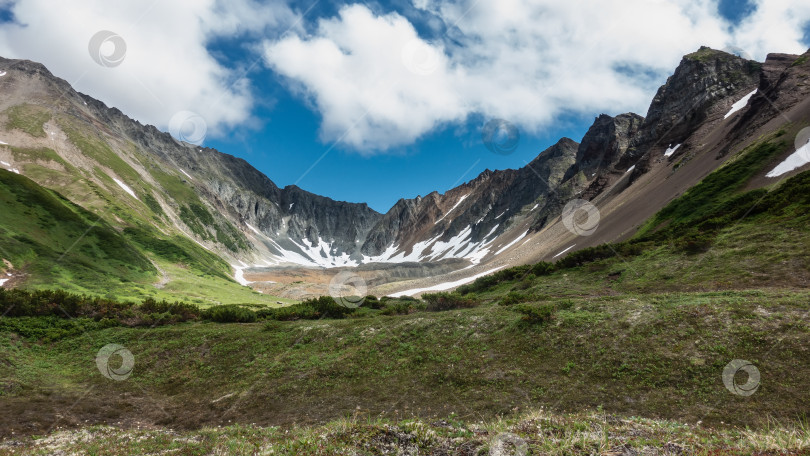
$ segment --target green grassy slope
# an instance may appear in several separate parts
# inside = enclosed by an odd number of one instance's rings
[[[145,256],[134,250],[123,236],[109,226],[101,215],[91,213],[72,203],[62,196],[41,187],[26,177],[4,170],[0,170],[0,251],[6,259],[30,276],[32,286],[51,286],[58,284],[70,289],[72,284],[95,281],[102,287],[128,282],[149,280],[155,276],[155,269]]]
[[[190,302],[203,306],[222,303],[252,303],[274,305],[279,298],[260,294],[239,285],[231,279],[231,267],[217,256],[181,235],[163,235],[148,224],[132,216],[133,226],[121,230],[114,227],[108,220],[127,209],[120,205],[92,213],[73,203],[60,194],[40,186],[26,177],[0,169],[0,257],[12,262],[15,279],[22,282],[26,288],[35,289],[59,288],[71,291],[111,297],[123,300],[140,300],[149,297]],[[171,279],[162,289],[153,285],[162,278],[164,272]]]
[[[233,281],[231,267],[218,255],[203,248],[186,233],[235,253],[245,250],[248,242],[233,225],[206,206],[189,183],[169,169],[155,157],[141,152],[133,143],[119,142],[114,133],[73,116],[53,112],[47,107],[23,103],[3,111],[4,129],[25,133],[30,137],[27,147],[5,146],[26,179],[3,171],[2,180],[4,210],[0,217],[0,257],[12,262],[15,272],[12,285],[31,289],[58,288],[127,300],[140,300],[147,298],[190,301],[200,305],[247,302],[271,305],[286,300],[253,292]],[[113,179],[118,179],[133,190],[136,197],[129,196]],[[51,139],[46,127],[59,134]],[[176,217],[187,227],[177,228]]]

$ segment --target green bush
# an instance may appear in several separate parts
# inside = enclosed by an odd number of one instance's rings
[[[543,324],[553,320],[555,313],[555,305],[546,303],[538,305],[522,304],[516,305],[511,308],[514,311],[522,315],[521,321],[531,324]]]
[[[426,304],[412,298],[411,298],[409,299],[397,299],[387,300],[380,313],[383,315],[405,315],[426,310]]]
[[[573,252],[557,262],[558,268],[571,268],[584,265],[584,264],[616,256],[617,252],[613,246],[609,244],[604,244],[587,248]]]
[[[9,332],[17,334],[25,338],[47,343],[78,335],[88,331],[107,328],[121,324],[115,320],[105,319],[98,321],[86,318],[67,319],[54,316],[45,317],[30,317],[0,318],[0,332]]]
[[[174,323],[200,319],[201,311],[197,306],[188,303],[157,301],[152,298],[147,298],[140,304],[121,302],[107,298],[92,297],[70,293],[62,290],[36,290],[32,291],[0,288],[0,313],[8,317],[54,317],[63,319],[84,318],[100,321],[116,321],[129,326],[133,326]]]
[[[532,265],[523,265],[501,270],[490,275],[478,278],[473,282],[469,284],[461,286],[455,290],[459,295],[465,295],[473,293],[477,293],[491,289],[501,283],[522,279],[531,271]]]
[[[539,262],[532,266],[531,269],[532,273],[536,276],[542,276],[549,275],[555,271],[555,265],[551,263],[545,262]]]
[[[479,302],[473,298],[465,297],[458,293],[454,293],[440,292],[441,293],[423,294],[421,298],[427,302],[426,309],[428,311],[444,311],[449,310],[475,307],[479,305]]]
[[[714,236],[709,234],[693,234],[691,235],[682,237],[676,241],[675,245],[678,250],[691,254],[703,253],[709,250],[714,240]]]
[[[147,193],[143,194],[143,200],[146,205],[152,210],[152,212],[158,215],[163,215],[164,213],[162,208],[158,201],[154,197],[151,193],[147,192]]]
[[[356,312],[356,308],[348,307],[338,304],[331,296],[322,296],[320,297],[306,300],[298,304],[279,308],[265,309],[260,311],[258,315],[261,318],[285,321],[303,319],[318,319],[322,318],[339,319],[343,318]]]
[[[513,287],[517,290],[527,290],[531,288],[535,285],[535,281],[537,277],[534,273],[530,273],[525,277]]]
[[[256,312],[238,305],[219,305],[207,309],[203,311],[202,316],[204,319],[220,323],[248,323],[257,321],[257,316]]]
[[[367,295],[364,299],[361,306],[364,307],[377,310],[382,309],[384,305],[377,297],[372,295]]]
[[[503,306],[509,306],[521,303],[535,301],[538,299],[535,295],[516,292],[512,291],[500,300],[499,304]]]

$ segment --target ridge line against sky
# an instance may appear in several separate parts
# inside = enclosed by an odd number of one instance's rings
[[[340,200],[366,203],[384,213],[400,198],[446,191],[453,182],[470,180],[485,169],[517,168],[563,136],[580,139],[597,114],[645,113],[655,91],[674,70],[681,57],[704,44],[720,50],[733,45],[761,62],[768,52],[803,53],[810,45],[810,3],[793,0],[722,1],[710,0],[630,0],[582,1],[475,0],[441,1],[429,0],[346,3],[327,0],[299,2],[244,0],[179,0],[171,2],[81,1],[67,5],[41,0],[0,0],[0,56],[37,60],[80,90],[139,120],[167,130],[179,113],[192,112],[204,120],[204,144],[244,158],[281,186],[301,180],[301,188]],[[481,144],[480,127],[491,118],[503,118],[520,129],[520,147],[511,155],[493,155]],[[114,68],[97,64],[87,51],[91,36],[102,30],[111,30],[126,42],[126,55]],[[323,161],[303,175],[323,155]]]

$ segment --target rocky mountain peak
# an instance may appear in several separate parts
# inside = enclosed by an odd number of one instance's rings
[[[622,163],[625,168],[629,166],[624,156],[644,120],[642,116],[632,113],[628,113],[613,117],[603,114],[598,117],[583,138],[578,148],[576,160],[577,164],[574,170],[584,172],[587,177],[601,170],[613,171]]]
[[[639,148],[647,148],[656,142],[660,144],[679,143],[707,118],[709,108],[717,101],[745,90],[755,89],[759,81],[760,63],[742,58],[735,55],[702,46],[698,51],[684,56],[674,73],[657,92],[650,106],[639,139],[633,144]]]

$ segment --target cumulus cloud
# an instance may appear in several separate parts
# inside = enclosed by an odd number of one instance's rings
[[[174,114],[181,111],[194,111],[206,121],[210,133],[220,133],[249,119],[252,104],[248,81],[238,71],[224,67],[214,59],[205,46],[214,38],[264,32],[268,29],[283,29],[297,23],[297,15],[282,3],[260,5],[253,0],[182,0],[147,2],[137,0],[61,2],[46,0],[18,0],[10,7],[17,22],[0,25],[0,55],[11,58],[23,58],[42,62],[55,74],[65,79],[78,90],[89,94],[119,108],[139,120],[165,129]],[[98,65],[91,57],[87,47],[91,37],[100,30],[109,30],[120,36],[126,44],[126,54],[120,65],[109,67]],[[105,55],[113,51],[109,41],[101,51]]]
[[[407,144],[445,124],[463,122],[473,114],[504,118],[531,132],[550,126],[562,112],[587,113],[635,111],[644,114],[657,85],[673,70],[682,56],[704,44],[719,49],[735,44],[761,60],[767,52],[803,52],[801,27],[810,19],[809,7],[796,0],[759,0],[757,10],[741,24],[733,27],[719,15],[716,0],[606,0],[602,1],[512,0],[486,1],[471,0],[417,0],[414,5],[442,21],[448,34],[432,41],[418,35],[413,25],[399,13],[377,14],[364,5],[345,5],[336,17],[319,20],[312,33],[289,36],[265,42],[266,62],[322,115],[322,139],[341,142],[368,154]]]

